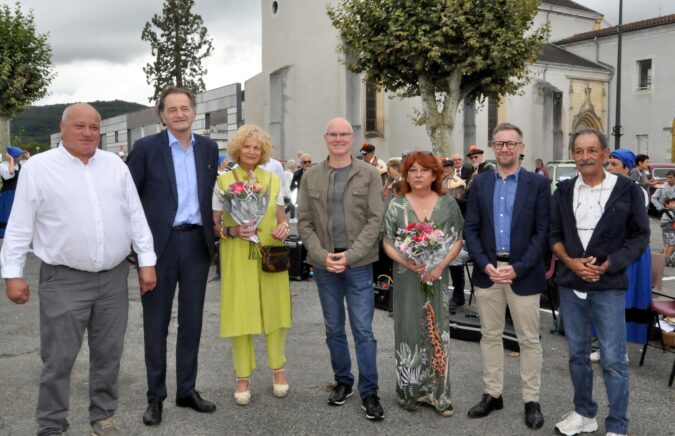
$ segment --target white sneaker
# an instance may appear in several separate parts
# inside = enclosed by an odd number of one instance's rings
[[[615,433],[611,432],[609,432],[605,434],[607,435],[605,436],[626,436],[628,435]]]
[[[556,431],[568,436],[576,435],[581,433],[590,432],[594,432],[599,428],[595,418],[587,418],[573,411],[563,417],[562,421],[558,422],[555,426]]]
[[[590,354],[590,359],[592,363],[598,363],[601,359],[600,351],[595,351]],[[626,362],[629,363],[629,357],[627,353],[626,356]]]
[[[289,221],[290,224],[297,224],[297,218],[290,218]]]

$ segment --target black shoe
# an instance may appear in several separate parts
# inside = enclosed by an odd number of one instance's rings
[[[528,427],[534,429],[538,429],[542,427],[544,423],[544,418],[540,408],[540,403],[531,401],[524,404],[525,412],[525,422]]]
[[[334,389],[331,393],[328,400],[328,405],[339,406],[345,403],[346,399],[353,395],[353,390],[351,386],[338,382]]]
[[[455,300],[450,300],[449,305],[449,312],[451,313],[455,313],[459,307],[463,307],[464,303],[460,304],[454,301]]]
[[[476,405],[469,410],[468,416],[472,418],[477,418],[484,417],[490,414],[494,410],[499,410],[503,408],[503,400],[502,396],[495,398],[488,394],[483,394],[481,401]]]
[[[180,398],[176,398],[176,405],[179,407],[187,407],[191,408],[196,411],[202,413],[210,413],[215,412],[216,408],[215,404],[203,399],[197,391],[193,391],[185,397]]]
[[[143,416],[143,423],[148,426],[156,426],[160,424],[162,420],[162,412],[163,408],[162,401],[149,401],[148,405],[145,412]]]
[[[365,412],[366,418],[370,420],[382,420],[384,417],[384,411],[380,403],[379,398],[377,395],[373,393],[366,396],[362,401],[362,408]]]

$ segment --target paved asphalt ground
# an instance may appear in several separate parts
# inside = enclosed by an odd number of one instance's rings
[[[572,408],[572,390],[567,367],[567,350],[564,337],[550,333],[551,315],[542,311],[541,330],[544,359],[542,375],[541,404],[546,421],[544,427],[536,432],[525,428],[519,381],[518,358],[505,351],[504,409],[482,419],[469,419],[465,414],[480,398],[482,392],[481,363],[478,343],[451,340],[450,366],[455,417],[444,418],[424,406],[414,413],[398,408],[395,387],[393,320],[385,311],[375,310],[374,330],[378,343],[378,365],[380,376],[380,395],[385,411],[384,422],[370,422],[365,419],[357,394],[340,407],[327,406],[324,387],[332,378],[316,286],[312,280],[292,283],[294,326],[287,338],[287,369],[292,391],[286,399],[277,399],[271,394],[272,374],[266,363],[264,341],[255,340],[259,368],[252,377],[252,403],[247,407],[236,406],[233,401],[234,377],[229,341],[219,338],[219,281],[208,283],[197,387],[204,397],[217,403],[216,413],[204,415],[174,406],[172,391],[175,387],[175,362],[171,351],[167,381],[170,393],[164,405],[164,422],[157,428],[146,428],[140,420],[146,404],[141,308],[136,277],[133,272],[129,277],[130,297],[130,314],[120,375],[120,400],[115,419],[126,435],[142,435],[317,434],[373,434],[552,435],[555,422]],[[34,412],[40,371],[37,278],[39,262],[31,256],[25,272],[32,291],[31,302],[19,307],[4,297],[0,298],[0,436],[35,434]],[[629,343],[631,395],[629,413],[631,435],[675,435],[675,388],[667,387],[667,379],[675,356],[650,347],[644,367],[638,367],[641,347]],[[88,349],[85,341],[71,378],[70,435],[88,435],[90,430],[88,419]],[[595,364],[595,399],[599,405],[599,435],[604,433],[604,421],[608,408],[600,366]],[[658,223],[652,219],[652,249],[660,252],[662,245]],[[170,330],[170,350],[175,350],[176,308]],[[665,292],[675,297],[675,280],[664,282]],[[666,276],[675,275],[675,269],[667,268]]]

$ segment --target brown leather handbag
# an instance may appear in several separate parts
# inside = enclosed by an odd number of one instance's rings
[[[287,271],[290,267],[290,251],[288,247],[284,246],[261,246],[262,268],[263,271],[273,273]]]

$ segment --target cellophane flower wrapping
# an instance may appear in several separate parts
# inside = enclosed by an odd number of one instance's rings
[[[223,211],[229,214],[238,225],[255,224],[256,227],[260,225],[268,207],[270,194],[268,189],[264,189],[262,185],[258,183],[252,173],[249,173],[249,182],[238,181],[229,185],[225,191],[222,191],[218,185],[218,194],[221,200],[223,207]],[[259,244],[261,239],[255,234],[248,239],[255,244]]]
[[[425,264],[425,269],[421,276],[427,273],[437,265],[445,258],[457,239],[457,233],[453,226],[447,233],[434,223],[427,220],[423,222],[414,222],[410,223],[404,228],[398,229],[395,241],[395,247],[406,259],[410,260],[416,264]],[[422,291],[430,295],[434,295],[434,290],[431,282],[422,283]]]

